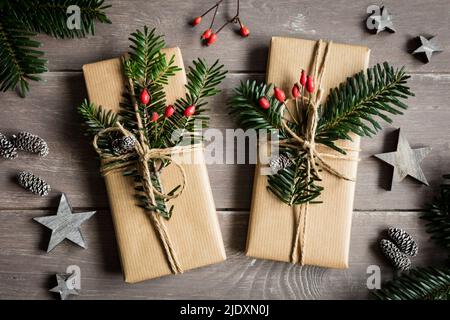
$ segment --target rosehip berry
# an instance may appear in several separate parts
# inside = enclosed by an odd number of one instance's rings
[[[240,29],[240,33],[242,37],[248,37],[250,33],[249,29],[246,26],[242,25]]]
[[[293,88],[292,89],[292,94],[293,98],[298,98],[300,95],[300,89],[298,85],[299,84],[294,84]]]
[[[217,34],[212,32],[208,39],[207,40],[207,44],[208,46],[213,44],[217,39]]]
[[[202,18],[203,17],[199,16],[195,18],[194,18],[191,24],[193,25],[191,26],[195,26],[201,23],[202,19]]]
[[[147,89],[144,88],[141,92],[140,95],[140,102],[145,105],[148,105],[150,101],[150,96],[147,90]]]
[[[164,116],[167,118],[171,117],[174,113],[175,111],[175,107],[174,109],[173,105],[168,105],[165,110]]]
[[[313,93],[315,90],[315,86],[314,79],[312,77],[308,76],[307,79],[306,88],[309,93]]]
[[[201,37],[201,39],[205,40],[210,38],[211,34],[212,34],[212,30],[210,29],[206,29],[208,30],[205,30]]]
[[[157,112],[153,112],[151,118],[151,122],[156,122],[159,118],[159,114]]]
[[[277,100],[282,103],[286,100],[286,97],[284,91],[282,89],[275,87],[274,90],[274,95]]]
[[[270,103],[266,97],[262,97],[258,100],[260,107],[265,110],[266,110],[270,107]]]
[[[187,107],[184,111],[184,116],[188,117],[192,116],[195,112],[196,110],[194,105],[191,105]]]
[[[302,70],[300,78],[300,83],[303,87],[305,86],[307,81],[307,77],[305,72],[306,71]]]

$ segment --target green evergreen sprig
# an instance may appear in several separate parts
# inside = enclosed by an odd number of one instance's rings
[[[383,300],[450,300],[450,269],[445,267],[438,268],[436,267],[428,267],[426,268],[417,268],[405,273],[393,280],[385,284],[381,290],[377,290],[373,292],[376,298]]]
[[[316,142],[327,146],[343,154],[347,153],[334,143],[338,140],[351,140],[351,133],[361,136],[371,136],[381,129],[379,118],[387,122],[392,122],[390,115],[402,114],[402,110],[408,107],[401,101],[414,95],[407,86],[408,75],[402,69],[396,70],[387,63],[376,65],[365,72],[361,72],[350,78],[339,86],[331,90],[326,102],[319,107],[319,120],[315,138]],[[287,110],[284,103],[278,101],[270,94],[274,85],[247,81],[235,89],[234,94],[230,101],[230,113],[235,116],[239,124],[245,129],[264,129],[278,132],[280,139],[285,139],[290,137],[282,125],[284,114]],[[268,177],[268,189],[272,192],[282,201],[290,205],[296,205],[313,201],[320,195],[323,189],[320,185],[320,179],[308,163],[305,152],[297,148],[285,146],[279,149],[283,154],[288,156],[293,164]],[[304,123],[298,124],[286,117],[287,126],[301,137],[304,137]],[[266,110],[260,107],[259,102],[260,97],[266,97],[271,106]],[[308,110],[304,109],[300,118],[306,119]],[[308,167],[310,182],[305,180],[308,175]]]
[[[421,268],[416,268],[404,273],[400,276],[384,284],[382,289],[373,291],[374,296],[383,300],[450,300],[450,261],[448,258],[445,266]],[[426,228],[427,232],[431,234],[431,239],[435,241],[444,248],[444,256],[450,254],[450,184],[445,183],[440,186],[440,194],[421,217],[427,221]],[[444,179],[450,179],[450,175],[445,175]]]
[[[216,88],[224,80],[226,72],[222,65],[217,61],[210,66],[202,59],[195,60],[188,70],[185,96],[178,98],[174,104],[174,113],[170,116],[165,117],[165,111],[168,106],[165,91],[165,86],[170,85],[170,78],[182,69],[175,65],[175,56],[167,57],[162,50],[165,46],[164,38],[146,26],[141,30],[136,30],[130,37],[131,44],[128,58],[124,59],[123,64],[125,76],[133,82],[134,92],[128,87],[124,94],[120,112],[116,114],[111,111],[105,112],[102,108],[86,102],[79,107],[79,112],[83,118],[87,127],[87,132],[94,135],[106,128],[114,127],[118,121],[139,140],[139,132],[134,105],[135,100],[138,105],[138,111],[143,123],[146,142],[150,148],[169,148],[181,144],[190,144],[202,141],[200,130],[207,127],[209,118],[204,114],[207,109],[207,98],[212,97],[221,91]],[[153,204],[143,191],[142,177],[136,168],[131,168],[123,174],[133,177],[135,182],[136,196],[141,206],[148,210],[157,212],[167,219],[171,217],[173,210],[173,206],[168,209],[166,200],[156,196],[156,204]],[[170,163],[166,161],[150,160],[152,185],[160,192],[165,192],[159,178],[159,171]],[[103,139],[98,144],[104,153],[114,155],[111,146],[112,140],[118,137],[114,135]],[[149,104],[145,105],[139,99],[140,94],[143,90],[147,90],[151,98]],[[195,106],[194,114],[187,116],[183,112],[190,106]],[[181,187],[177,186],[166,194],[172,195]],[[155,112],[158,116],[157,121],[151,121]]]
[[[37,0],[33,1],[23,0],[9,0],[1,2],[0,9],[0,62],[2,66],[0,73],[0,90],[4,91],[18,89],[19,94],[24,97],[29,90],[29,81],[40,81],[42,77],[38,76],[47,71],[47,60],[43,59],[44,53],[36,49],[41,47],[41,42],[31,39],[39,33],[43,33],[58,38],[81,38],[94,33],[95,29],[95,21],[103,23],[111,23],[104,12],[111,5],[105,5],[103,0]],[[66,24],[69,16],[66,12],[70,5],[77,5],[80,9],[80,29],[69,29]]]

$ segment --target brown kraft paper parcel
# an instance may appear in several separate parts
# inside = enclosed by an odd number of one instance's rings
[[[335,268],[348,268],[351,223],[355,186],[355,182],[347,181],[330,174],[326,170],[321,171],[322,180],[319,184],[325,188],[318,200],[323,203],[309,204],[307,213],[303,215],[298,214],[299,210],[284,203],[266,189],[268,176],[260,175],[261,166],[259,163],[256,168],[247,242],[246,255],[253,257],[281,261],[291,262],[291,254],[295,237],[297,222],[300,218],[301,229],[300,238],[303,241],[297,262],[307,265]],[[273,37],[271,41],[267,72],[267,83],[275,84],[286,92],[290,92],[293,84],[298,82],[300,70],[304,69],[310,73],[316,41],[277,37]],[[345,80],[368,67],[370,50],[366,47],[340,44],[333,43],[330,49],[326,70],[323,76],[322,85],[326,94]],[[336,170],[349,177],[356,178],[357,170],[357,161],[338,159],[329,159],[328,163]],[[359,150],[360,142],[359,137],[354,136],[353,142],[339,140],[338,145],[348,148]],[[327,149],[318,147],[318,152],[334,153]],[[349,155],[357,157],[359,152],[351,151]],[[324,52],[323,48],[318,61],[322,59]]]
[[[196,164],[182,164],[186,174],[186,181],[187,185],[182,194],[177,198],[170,200],[169,205],[174,205],[173,215],[169,221],[164,221],[181,265],[184,270],[195,268],[220,262],[226,259],[222,238],[211,190],[203,153],[202,149],[193,149],[192,153],[196,160]],[[171,274],[170,268],[163,247],[145,210],[137,205],[135,194],[133,178],[123,176],[122,172],[115,172],[105,176],[105,180],[125,281],[132,283]],[[117,112],[125,86],[125,80],[120,59],[112,59],[82,66],[89,98],[92,103]],[[183,69],[171,78],[165,89],[168,104],[173,103],[179,97],[184,96],[185,92],[186,77],[181,54],[179,48],[167,48],[162,51],[169,57],[175,54],[175,64]],[[180,183],[179,173],[174,165],[170,165],[163,170],[161,177],[164,188],[169,191]]]

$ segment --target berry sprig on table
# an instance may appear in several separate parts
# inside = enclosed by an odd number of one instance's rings
[[[223,30],[227,26],[232,23],[235,24],[239,24],[239,34],[243,37],[248,37],[250,34],[248,27],[243,24],[239,15],[240,7],[240,2],[241,1],[237,0],[237,9],[236,13],[234,17],[228,20],[220,27],[214,32],[213,28],[215,20],[219,7],[224,0],[219,0],[215,5],[210,8],[201,15],[196,17],[191,22],[192,26],[196,26],[200,24],[205,16],[214,10],[213,17],[209,26],[202,34],[201,39],[204,43],[209,46],[216,42],[219,32]]]

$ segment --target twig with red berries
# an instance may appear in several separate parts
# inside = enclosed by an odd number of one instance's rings
[[[165,149],[177,146],[181,140],[194,144],[200,142],[202,138],[197,134],[201,127],[206,127],[209,119],[203,114],[206,110],[207,99],[221,91],[216,88],[225,77],[226,72],[221,64],[217,61],[211,66],[201,59],[195,60],[187,73],[186,95],[177,99],[174,104],[167,104],[164,88],[171,77],[181,70],[174,63],[174,57],[167,58],[161,50],[165,47],[164,39],[145,26],[143,31],[138,30],[131,35],[132,44],[129,56],[123,63],[125,76],[129,81],[119,115],[111,111],[106,112],[102,109],[86,102],[80,108],[80,112],[89,128],[89,132],[95,136],[106,129],[117,128],[121,124],[126,131],[131,133],[140,145],[144,144],[150,149]],[[107,135],[99,137],[97,144],[101,154],[111,158],[115,161],[132,160],[138,162],[140,158],[134,147],[116,151],[112,146],[113,139],[119,139],[117,130],[110,130]],[[164,218],[170,218],[172,210],[167,208],[166,203],[167,199],[155,195],[156,200],[143,199],[146,208],[159,212]],[[170,162],[151,158],[148,163],[153,167],[162,168]],[[157,190],[161,192],[157,177],[152,176],[152,182]],[[159,162],[163,162],[162,166],[156,166]]]
[[[254,81],[249,81],[240,84],[230,102],[231,112],[244,129],[265,129],[278,134],[281,155],[290,161],[280,161],[291,164],[278,169],[275,174],[268,177],[268,189],[289,206],[310,202],[319,197],[323,188],[320,184],[320,177],[313,167],[314,163],[311,158],[323,169],[328,171],[333,170],[336,176],[344,176],[329,166],[311,145],[320,144],[341,153],[341,155],[330,155],[342,159],[346,157],[346,150],[336,144],[337,140],[352,140],[351,134],[362,136],[373,136],[382,128],[378,121],[380,119],[391,122],[390,114],[402,114],[402,110],[408,107],[402,100],[414,95],[406,84],[409,77],[403,69],[396,69],[385,63],[360,72],[331,91],[325,103],[320,104],[322,89],[317,87],[319,82],[302,70],[298,82],[294,83],[291,90],[292,98],[287,100],[285,92],[281,88]],[[284,117],[285,113],[289,114],[289,120]]]
[[[196,16],[191,23],[193,27],[201,23],[203,17],[209,13],[214,9],[214,12],[209,28],[204,31],[201,36],[201,40],[207,45],[209,46],[216,42],[219,32],[223,30],[227,26],[231,23],[239,24],[239,32],[242,37],[248,37],[250,34],[248,27],[243,24],[240,17],[240,0],[237,0],[237,9],[236,13],[234,17],[226,21],[222,26],[218,28],[216,32],[213,31],[213,28],[216,16],[218,12],[219,7],[223,0],[219,0],[214,6],[210,8],[200,16]]]

